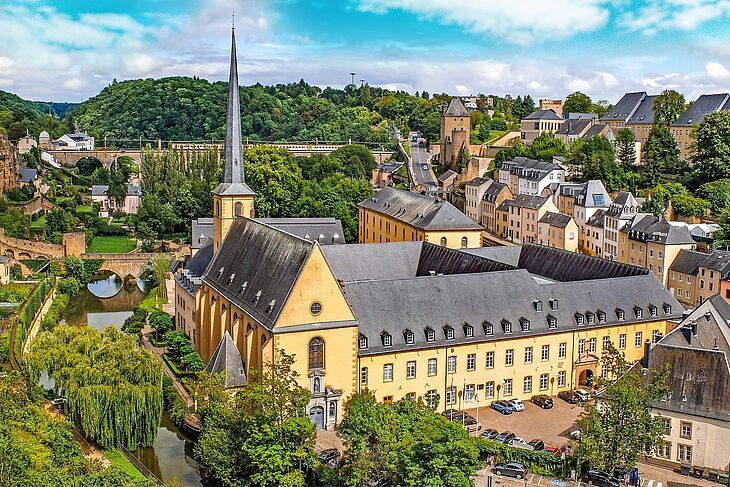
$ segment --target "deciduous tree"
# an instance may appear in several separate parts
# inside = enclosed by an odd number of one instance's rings
[[[694,146],[695,154],[693,158],[694,174],[694,183],[698,186],[705,183],[721,179],[730,178],[730,112],[724,111],[708,114],[703,121],[695,130],[696,142]]]
[[[684,96],[676,91],[668,89],[664,91],[654,99],[652,108],[654,117],[654,124],[661,125],[667,127],[675,122],[685,110],[686,106]]]
[[[625,171],[630,171],[635,163],[636,161],[636,138],[633,132],[629,129],[624,127],[624,128],[619,129],[616,135],[616,147],[617,157],[619,162]]]

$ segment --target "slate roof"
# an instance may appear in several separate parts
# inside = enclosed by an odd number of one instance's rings
[[[471,115],[460,99],[455,97],[456,98],[452,98],[445,112],[444,111],[444,116],[451,116],[466,117]]]
[[[206,244],[210,240],[211,242],[214,237],[214,218],[199,218],[192,221],[192,239],[191,243],[193,248],[200,248]]]
[[[492,247],[486,247],[462,249],[459,251],[481,256],[488,259],[500,262],[510,265],[516,268],[519,262],[519,258],[521,251],[521,246],[496,246]]]
[[[617,325],[618,321],[616,308],[624,309],[627,322],[654,320],[648,311],[649,304],[659,307],[659,316],[674,319],[681,317],[682,308],[656,278],[649,275],[593,281],[567,282],[550,282],[536,279],[525,270],[514,270],[471,274],[425,276],[409,279],[384,280],[349,283],[345,285],[345,294],[359,322],[359,332],[367,338],[368,347],[359,351],[362,356],[497,340],[509,337],[535,336],[585,328],[598,328]],[[600,310],[606,313],[606,323],[598,323],[577,325],[576,313],[596,313]],[[636,305],[646,310],[643,319],[635,319],[631,311]],[[382,333],[389,333],[392,338],[392,347],[383,347]],[[415,344],[407,344],[404,335],[407,329],[415,334]],[[428,328],[434,330],[436,339],[428,343],[426,332]],[[454,339],[446,340],[445,327],[454,329]],[[549,328],[548,315],[557,319],[557,328]],[[503,327],[504,320],[511,322],[512,332],[507,334]],[[529,328],[523,331],[520,320],[529,320]],[[557,309],[551,309],[549,302],[552,298],[557,300]],[[465,325],[473,327],[473,337],[468,337]],[[663,303],[670,305],[669,314],[664,313]],[[541,301],[542,311],[536,311],[536,301]],[[493,328],[493,335],[486,334],[489,323]]]
[[[559,170],[563,169],[560,165],[554,162],[547,162],[528,158],[522,156],[518,156],[509,161],[504,162],[501,168],[503,170],[508,170],[512,174],[518,175],[522,177],[525,177],[534,172],[538,172],[546,174],[555,170]]]
[[[532,113],[522,120],[564,120],[551,109],[547,110],[537,110]]]
[[[630,125],[633,124],[653,124],[654,119],[653,110],[653,103],[657,95],[647,95],[641,101],[634,112],[626,123]]]
[[[632,117],[642,100],[647,96],[646,92],[632,92],[630,93],[626,93],[614,106],[609,112],[600,119],[602,121],[627,121]]]
[[[494,181],[486,190],[482,198],[484,201],[495,202],[499,194],[507,185],[496,181]]]
[[[594,137],[603,135],[603,132],[608,128],[609,132],[610,130],[609,125],[602,123],[596,123],[589,128],[582,137],[582,139],[587,140]]]
[[[476,177],[466,183],[466,186],[481,186],[481,185],[493,180],[489,178]]]
[[[717,271],[723,274],[723,278],[730,269],[730,251],[714,250],[701,262],[701,267]]]
[[[576,196],[576,200],[575,204],[587,208],[608,208],[612,202],[609,194],[600,180],[588,180],[585,184],[581,191]]]
[[[228,331],[227,330],[211,356],[209,361],[206,366],[205,371],[212,375],[224,372],[225,374],[223,381],[224,388],[232,388],[245,386],[247,382],[245,371],[240,353],[237,348]]]
[[[708,256],[708,254],[701,252],[690,250],[682,249],[677,255],[669,268],[670,271],[674,271],[685,274],[696,275],[699,270],[700,263]]]
[[[591,226],[597,228],[603,228],[605,223],[605,219],[606,211],[602,209],[597,209],[593,214],[587,221],[586,225]]]
[[[232,224],[223,242],[203,275],[203,281],[228,299],[268,329],[273,328],[289,295],[315,244],[311,242],[255,220],[239,217]]]
[[[623,277],[635,277],[649,274],[648,269],[618,262],[569,251],[536,244],[523,244],[519,259],[518,268],[527,270],[531,273],[554,280],[567,282],[572,281],[595,280]]]
[[[623,231],[628,232],[630,239],[645,242],[650,241],[659,242],[666,245],[691,244],[695,242],[687,227],[679,227],[669,224],[665,219],[654,216],[656,215],[642,213],[634,217],[627,225]]]
[[[570,136],[580,136],[590,127],[591,123],[591,119],[573,119],[569,118],[569,119],[562,123],[560,127],[556,132],[556,134]]]
[[[540,209],[550,198],[546,196],[521,194],[518,194],[512,198],[504,201],[500,208],[507,208],[510,206],[532,209]]]
[[[483,228],[474,222],[450,203],[440,199],[393,188],[386,187],[371,197],[359,203],[359,207],[371,210],[389,216],[412,226],[426,230],[479,230]]]
[[[702,123],[706,115],[722,109],[725,104],[730,100],[730,96],[726,93],[717,94],[702,95],[694,101],[686,111],[680,115],[672,126],[690,126]]]
[[[38,169],[24,168],[21,167],[19,173],[20,171],[20,178],[21,182],[26,183],[31,183],[37,179],[38,175]]]
[[[646,384],[651,380],[652,372],[667,364],[672,368],[667,384],[670,389],[670,396],[664,400],[656,401],[652,404],[657,409],[676,412],[698,417],[709,418],[722,421],[730,421],[730,370],[728,362],[730,352],[729,335],[730,306],[719,296],[715,294],[684,319],[680,325],[666,335],[650,350],[648,360],[648,372],[642,376]],[[639,363],[633,369],[639,371]]]
[[[188,261],[185,268],[192,276],[199,277],[203,276],[213,256],[213,241],[211,238],[207,243],[196,252]]]
[[[545,223],[551,226],[561,228],[566,228],[572,220],[573,220],[571,216],[565,215],[561,213],[547,212],[540,218],[539,223]]]
[[[638,201],[631,192],[625,191],[621,191],[615,198],[607,211],[607,216],[622,219],[627,219],[632,217],[639,211],[641,206]]]
[[[441,174],[438,178],[438,180],[442,183],[446,181],[450,178],[458,175],[459,174],[449,168],[448,170]]]
[[[585,187],[586,183],[560,183],[559,187],[559,191],[560,195],[565,196],[572,196],[574,197]]]
[[[308,240],[315,240],[321,245],[341,244],[345,243],[343,228],[340,220],[329,217],[322,218],[260,218],[256,220]]]

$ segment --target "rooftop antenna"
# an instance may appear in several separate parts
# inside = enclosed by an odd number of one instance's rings
[[[232,29],[236,30],[235,29],[235,9],[232,13]]]

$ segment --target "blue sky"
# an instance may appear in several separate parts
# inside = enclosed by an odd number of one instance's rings
[[[391,88],[456,94],[485,93],[561,97],[577,90],[614,102],[626,91],[645,90],[653,94],[672,87],[692,99],[702,93],[730,91],[730,2],[723,0],[387,0],[158,0],[94,1],[0,0],[0,88],[27,98],[58,101],[79,101],[94,95],[112,80],[183,75],[219,80],[226,78],[231,16],[235,9],[241,84],[292,82],[302,78],[317,85],[343,87],[355,70],[357,80]]]

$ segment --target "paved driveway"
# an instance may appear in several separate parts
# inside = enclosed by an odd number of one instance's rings
[[[544,410],[530,402],[524,402],[526,410],[508,415],[503,415],[488,407],[479,407],[478,418],[482,425],[483,429],[492,428],[501,432],[510,431],[523,438],[527,441],[537,438],[541,439],[547,444],[553,444],[559,446],[567,445],[569,441],[569,433],[577,429],[576,422],[583,408],[577,405],[571,405],[560,399],[553,397],[554,407],[550,409]],[[465,409],[465,411],[477,418],[477,409]]]

